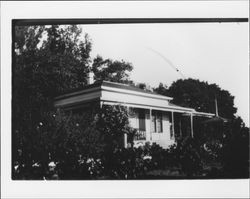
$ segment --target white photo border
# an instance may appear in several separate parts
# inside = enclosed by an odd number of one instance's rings
[[[26,19],[81,18],[100,18],[139,17],[143,18],[158,17],[162,18],[174,17],[240,17],[248,17],[248,1],[208,1],[198,2],[180,1],[174,2],[170,1],[144,2],[140,1],[134,2],[129,1],[125,2],[105,2],[101,1],[83,2],[56,1],[45,2],[39,1],[35,2],[29,1],[25,2],[17,1],[13,2],[1,2],[1,109],[1,193],[3,198],[94,198],[176,198],[185,197],[204,198],[221,197],[225,198],[230,197],[249,197],[249,179],[245,180],[149,180],[119,181],[114,180],[96,181],[15,181],[11,180],[11,65],[12,19]],[[208,4],[215,7],[212,13],[207,13],[206,8]],[[225,11],[223,16],[220,13],[221,5]],[[242,9],[242,13],[236,12],[237,9]],[[233,10],[228,4],[235,5]]]

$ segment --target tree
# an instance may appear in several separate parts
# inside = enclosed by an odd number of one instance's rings
[[[215,99],[217,99],[218,107],[219,111],[219,115],[226,118],[231,119],[235,118],[234,114],[236,113],[237,109],[234,105],[234,98],[228,91],[221,89],[218,85],[214,84],[209,84],[205,82],[193,79],[186,79],[184,80],[180,79],[175,82],[168,88],[161,83],[156,89],[160,94],[167,95],[173,97],[173,103],[181,106],[193,108],[199,111],[213,113],[215,113]]]
[[[89,58],[89,53],[91,49],[91,43],[86,35],[83,41],[80,40],[81,30],[76,26],[52,26],[48,27],[40,26],[30,26],[28,27],[16,27],[15,49],[13,75],[13,110],[14,122],[15,124],[19,123],[23,124],[24,121],[20,121],[20,118],[27,119],[26,116],[33,121],[28,121],[29,124],[37,123],[39,121],[40,113],[53,109],[53,98],[60,93],[73,88],[77,88],[83,86],[86,82],[86,71],[88,70]]]
[[[207,147],[210,146],[210,152],[212,152],[223,165],[225,177],[249,177],[249,128],[247,128],[241,118],[235,115],[237,109],[234,105],[234,97],[227,91],[222,89],[217,85],[193,79],[188,79],[182,80],[182,79],[172,83],[172,84],[169,88],[161,83],[155,90],[157,93],[173,97],[173,103],[182,106],[191,107],[198,111],[213,113],[215,113],[215,99],[217,99],[219,116],[229,119],[228,123],[218,122],[212,123],[206,126],[201,122],[205,120],[201,118],[195,118],[195,132],[194,136],[199,140],[201,146],[205,143]],[[212,148],[216,149],[214,152]]]
[[[98,80],[103,80],[115,82],[124,83],[128,83],[132,82],[129,77],[129,71],[130,73],[133,69],[133,68],[132,64],[124,61],[125,60],[118,61],[114,61],[110,59],[104,59],[100,56],[97,56],[94,60],[93,62],[92,69],[95,75],[95,79]]]
[[[226,138],[224,141],[224,146],[222,150],[222,159],[225,177],[232,178],[249,178],[249,152],[250,148],[249,143],[249,134],[250,132],[248,127],[247,126],[246,128],[244,123],[240,117],[235,118],[230,124],[230,129],[229,127],[230,134]]]
[[[104,105],[98,114],[98,122],[95,124],[99,127],[97,128],[106,135],[106,143],[108,143],[108,146],[112,148],[116,147],[120,147],[124,145],[124,134],[129,134],[133,131],[129,124],[129,113],[126,107],[120,106],[119,105],[113,106]]]
[[[61,110],[55,110],[53,103],[56,96],[65,92],[83,87],[86,83],[86,77],[91,67],[91,61],[90,54],[92,43],[87,34],[82,37],[82,30],[78,26],[72,25],[62,26],[55,25],[51,26],[15,26],[15,48],[14,61],[12,71],[13,76],[12,105],[12,160],[13,178],[40,178],[48,173],[48,163],[51,161],[60,162],[60,170],[62,178],[70,178],[67,173],[72,174],[71,178],[80,175],[90,175],[88,171],[82,171],[83,173],[79,175],[76,165],[78,165],[79,157],[88,159],[88,157],[97,158],[101,156],[105,145],[103,134],[97,127],[95,117],[100,110],[95,109],[85,114],[72,114],[64,112]],[[128,81],[130,75],[126,72],[133,70],[131,64],[124,62],[104,60],[108,62],[109,70],[102,72],[96,70],[96,76],[112,81]],[[36,177],[33,171],[37,164],[42,165]],[[16,168],[24,175],[15,175],[18,173]],[[119,129],[124,128],[121,123]],[[117,113],[117,118],[122,115]],[[109,72],[114,72],[110,76]],[[85,170],[90,167],[84,167]],[[113,131],[117,131],[116,127]]]
[[[54,97],[63,91],[83,86],[86,81],[86,72],[89,67],[90,58],[89,53],[91,49],[91,42],[86,34],[82,40],[81,35],[82,30],[77,26],[15,26],[15,36],[14,40],[15,48],[14,61],[12,71],[13,76],[12,85],[12,134],[13,167],[21,152],[22,156],[21,163],[31,166],[36,158],[38,154],[46,154],[45,149],[40,147],[41,136],[48,136],[44,133],[39,133],[41,127],[51,134],[56,130],[55,125],[48,122],[55,113],[53,102]]]
[[[154,88],[154,92],[158,92],[157,93],[162,95],[169,96],[168,88],[167,85],[162,84],[164,83],[159,83],[159,86],[156,88]]]

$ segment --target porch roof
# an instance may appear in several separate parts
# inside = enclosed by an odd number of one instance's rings
[[[152,106],[139,104],[133,103],[126,103],[115,101],[109,101],[103,100],[102,103],[108,105],[123,105],[129,107],[135,108],[148,109],[161,111],[172,112],[181,113],[185,116],[190,116],[191,114],[194,116],[206,117],[211,118],[215,116],[216,115],[212,113],[198,112],[195,109],[178,106],[174,104],[171,103],[169,106],[162,107],[160,106]]]

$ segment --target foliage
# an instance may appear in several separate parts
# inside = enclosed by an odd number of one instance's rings
[[[249,149],[250,151],[249,144],[249,128],[248,128],[244,126],[239,127],[239,123],[240,121],[242,125],[242,120],[238,119],[240,120],[234,121],[232,129],[233,129],[233,132],[230,137],[225,140],[223,149],[222,150],[222,160],[224,172],[225,177],[234,178],[249,178]]]
[[[245,127],[244,123],[241,118],[235,115],[237,109],[234,107],[234,98],[228,91],[221,89],[217,84],[208,84],[208,83],[193,79],[186,79],[182,80],[178,80],[169,87],[161,83],[155,91],[161,94],[173,97],[173,103],[179,105],[193,108],[198,111],[213,113],[215,113],[215,98],[217,99],[219,116],[226,118],[229,122],[217,122],[206,124],[204,123],[204,118],[194,118],[194,137],[198,140],[201,147],[201,155],[205,162],[211,162],[223,164],[223,175],[226,177],[236,177],[249,176],[249,128]]]
[[[88,67],[89,57],[89,53],[91,49],[91,43],[86,34],[84,39],[80,39],[81,29],[74,25],[72,26],[15,26],[15,48],[13,73],[12,112],[12,128],[14,133],[13,140],[13,151],[17,151],[18,148],[23,147],[18,145],[19,141],[14,139],[21,139],[26,140],[25,147],[32,151],[35,142],[39,142],[34,134],[38,131],[37,126],[44,120],[48,121],[54,113],[53,100],[56,95],[63,91],[81,86],[85,81],[85,74]],[[45,128],[51,128],[49,126]]]
[[[148,171],[150,171],[159,167],[157,160],[157,157],[153,157],[151,154],[152,146],[151,146],[147,144],[144,146],[142,146],[138,148],[132,148],[134,147],[126,148],[115,148],[109,155],[110,159],[112,163],[111,165],[107,165],[108,167],[107,173],[111,179],[138,179],[142,178],[146,176]],[[157,156],[157,154],[153,152],[153,154]],[[160,149],[164,151],[162,148]]]
[[[177,152],[179,157],[179,161],[181,165],[183,172],[187,174],[189,176],[191,176],[200,172],[202,168],[202,162],[200,154],[200,149],[199,145],[196,141],[196,140],[189,137],[187,137],[185,138],[177,144],[176,152]]]
[[[168,88],[166,84],[165,86],[163,83],[159,83],[159,86],[155,88],[154,89],[155,92],[162,95],[168,96],[171,94],[168,92]]]
[[[126,107],[117,105],[115,106],[103,105],[100,111],[97,116],[97,120],[96,125],[99,131],[103,133],[104,137],[105,149],[103,155],[103,160],[105,167],[105,172],[110,174],[113,173],[113,172],[115,164],[115,158],[118,154],[117,151],[122,150],[120,149],[124,147],[124,136],[125,134],[129,135],[126,137],[133,137],[134,132],[134,130],[129,126],[128,113],[129,115],[128,110]],[[132,141],[133,138],[128,140]]]
[[[59,128],[55,122],[55,112],[53,106],[53,99],[55,95],[64,90],[77,87],[84,78],[81,74],[86,70],[89,57],[89,52],[91,48],[91,43],[86,35],[84,40],[80,40],[81,29],[76,26],[15,26],[15,43],[14,66],[12,72],[13,76],[12,108],[12,126],[13,134],[12,138],[13,164],[13,169],[15,160],[18,160],[20,153],[23,163],[26,168],[31,167],[34,161],[40,159],[43,165],[48,155],[47,151],[50,145],[53,146],[53,143],[49,142],[52,134],[54,137],[58,137]]]
[[[215,113],[215,98],[217,98],[218,105],[219,109],[219,115],[228,119],[233,119],[235,114],[237,110],[234,106],[234,98],[228,91],[221,89],[218,85],[214,84],[209,84],[206,82],[201,81],[189,78],[184,80],[180,79],[175,82],[173,82],[169,88],[161,83],[158,88],[154,90],[161,94],[173,97],[173,103],[181,106],[193,108],[198,111],[211,113]]]
[[[203,154],[203,159],[208,163],[217,161],[221,159],[222,148],[223,146],[220,140],[212,139],[211,140],[207,140],[201,147]]]
[[[97,121],[96,125],[97,125],[99,130],[105,134],[106,142],[112,147],[123,146],[124,144],[123,145],[124,134],[128,134],[133,132],[132,128],[129,126],[128,113],[129,115],[127,108],[123,106],[117,105],[111,106],[107,105],[103,105],[97,117]]]
[[[92,69],[95,75],[95,79],[98,80],[103,80],[115,82],[124,83],[128,83],[132,82],[129,78],[129,71],[130,73],[133,69],[133,68],[132,64],[124,61],[125,60],[118,61],[114,61],[110,59],[104,59],[100,56],[98,56],[93,60]]]
[[[118,156],[115,151],[123,147],[123,137],[124,133],[130,134],[132,131],[128,124],[127,109],[120,106],[103,106],[103,109],[95,108],[86,110],[82,113],[76,113],[72,114],[72,112],[66,113],[60,110],[49,117],[48,116],[37,126],[37,130],[32,137],[34,141],[32,149],[26,147],[26,143],[22,143],[22,147],[17,150],[15,165],[13,168],[13,179],[44,179],[42,178],[49,179],[91,179],[99,177],[105,173],[110,174],[114,165],[114,156]],[[55,169],[51,170],[49,166],[51,162],[55,165]],[[31,141],[27,138],[27,142]]]
[[[152,163],[152,167],[155,169],[164,169],[166,165],[167,164],[168,164],[167,160],[168,156],[168,151],[164,149],[157,144],[153,143],[148,150],[150,152],[148,152],[151,157],[152,157],[151,161]]]
[[[16,75],[14,81],[18,86],[21,81],[27,81],[25,85],[21,84],[24,91],[28,92],[28,87],[33,93],[36,85],[36,93],[40,93],[40,95],[47,97],[53,97],[59,93],[74,88],[81,86],[86,82],[86,72],[89,66],[90,58],[89,54],[91,49],[91,42],[87,34],[81,39],[82,30],[77,26],[74,25],[70,26],[42,26],[16,27],[15,47],[15,67],[13,72]],[[31,86],[30,83],[34,83],[32,88]]]
[[[105,144],[103,141],[104,137],[96,127],[95,113],[87,113],[84,115],[65,113],[59,110],[58,113],[54,108],[54,99],[57,95],[73,89],[78,89],[82,87],[86,84],[86,77],[91,65],[90,50],[91,52],[92,43],[87,34],[82,35],[82,29],[75,25],[67,25],[63,26],[54,25],[50,26],[15,26],[15,50],[13,67],[12,102],[12,167],[13,179],[26,179],[46,177],[50,172],[48,164],[53,161],[57,166],[56,172],[62,179],[69,179],[67,175],[72,173],[72,177],[78,175],[76,166],[78,161],[86,160],[84,164],[88,169],[87,160],[93,158],[95,163],[103,153]],[[116,82],[121,77],[128,78],[127,70],[132,71],[132,66],[128,63],[109,60],[110,66],[114,72],[121,69],[121,74],[109,78]],[[81,175],[91,175],[81,167],[84,171]],[[123,73],[121,68],[124,68]]]
[[[37,177],[31,172],[35,169],[40,168],[40,174],[39,179],[48,175],[49,170],[48,165],[50,162],[54,162],[58,164],[58,168],[60,168],[59,174],[60,178],[73,178],[77,176],[76,171],[75,173],[77,162],[81,156],[82,159],[94,158],[99,159],[104,149],[103,138],[102,134],[96,129],[95,121],[91,112],[85,112],[84,115],[74,115],[66,114],[59,110],[57,113],[53,113],[50,118],[46,117],[47,120],[43,120],[29,139],[25,136],[21,136],[21,143],[15,145],[19,147],[15,155],[16,158],[14,163],[13,178],[20,178],[24,177],[26,179]],[[32,149],[28,143],[28,142],[32,142]],[[41,165],[39,166],[33,166],[35,165]]]
[[[120,149],[115,150],[111,157],[113,162],[112,169],[112,178],[125,179],[146,179],[153,176],[148,175],[153,171],[162,170],[160,171],[174,170],[179,172],[175,175],[184,176],[188,178],[192,178],[196,176],[201,174],[203,167],[202,153],[200,149],[200,146],[195,139],[189,137],[179,141],[176,145],[174,145],[168,149],[164,149],[155,143],[151,145],[147,144],[143,146],[138,148]]]

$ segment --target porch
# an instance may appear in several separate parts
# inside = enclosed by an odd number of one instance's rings
[[[185,114],[178,112],[157,110],[151,109],[133,108],[129,108],[129,117],[130,125],[137,130],[134,139],[134,147],[138,147],[145,144],[146,142],[159,144],[161,147],[166,148],[175,143],[178,137],[187,136],[193,136],[193,115],[194,114],[190,113],[188,118]],[[124,144],[127,148],[126,138]]]

